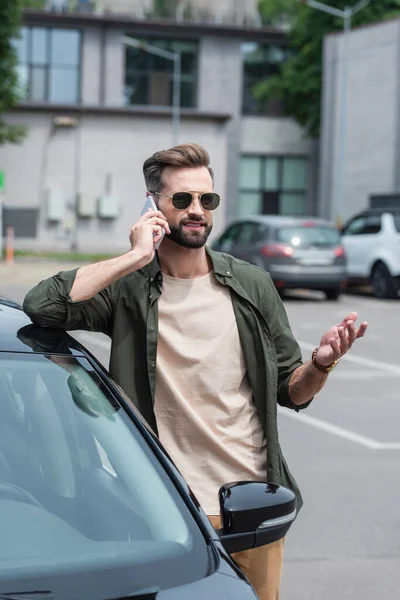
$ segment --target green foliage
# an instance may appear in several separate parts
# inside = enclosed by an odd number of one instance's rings
[[[22,4],[23,8],[35,9],[42,10],[44,9],[46,4],[46,0],[22,0]]]
[[[2,115],[7,111],[14,107],[19,101],[19,85],[16,71],[17,61],[16,53],[12,44],[12,40],[18,36],[21,24],[21,0],[2,0],[0,3],[0,145],[8,142],[15,143],[21,142],[26,132],[25,128],[20,126],[9,124],[5,121]]]
[[[323,42],[325,35],[343,29],[343,20],[293,0],[260,0],[260,11],[265,23],[273,24],[280,20],[289,23],[289,44],[293,53],[283,66],[280,73],[256,85],[254,92],[259,102],[263,104],[272,99],[279,99],[282,103],[285,114],[292,116],[306,131],[308,135],[314,138],[319,138],[320,126],[322,78],[322,62]],[[400,15],[400,0],[372,0],[371,3],[358,12],[352,19],[352,27],[383,21]],[[331,0],[324,3],[339,9],[343,9],[351,2],[344,0]],[[281,5],[282,11],[278,12]]]

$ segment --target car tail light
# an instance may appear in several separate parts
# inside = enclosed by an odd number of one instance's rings
[[[262,247],[261,250],[262,255],[268,257],[284,257],[288,258],[293,256],[294,250],[291,246],[283,244],[269,244]]]
[[[341,257],[345,257],[345,250],[343,246],[337,246],[334,251],[335,257],[339,258]]]

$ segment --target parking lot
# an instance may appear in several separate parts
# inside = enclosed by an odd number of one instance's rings
[[[282,593],[282,600],[395,600],[399,597],[400,536],[400,392],[399,327],[400,301],[378,301],[364,294],[343,296],[338,302],[326,302],[322,296],[303,293],[286,298],[285,303],[293,330],[301,346],[305,360],[309,359],[323,332],[354,309],[370,324],[366,337],[356,343],[351,351],[331,374],[326,385],[308,410],[298,414],[282,409],[279,414],[281,443],[287,460],[303,492],[305,505],[287,538]],[[22,263],[14,265],[0,264],[0,293],[21,301],[29,288],[40,279],[70,265]],[[80,332],[76,334],[105,365],[108,361],[109,341],[105,336]]]

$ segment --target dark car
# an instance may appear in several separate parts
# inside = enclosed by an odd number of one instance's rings
[[[93,356],[73,338],[61,330],[45,329],[32,324],[17,304],[3,299],[0,303],[0,537],[0,597],[66,600],[101,600],[121,598],[172,600],[236,599],[250,600],[257,597],[229,553],[267,544],[283,537],[296,517],[296,501],[293,491],[272,484],[257,482],[228,482],[219,492],[223,528],[216,532],[191,491],[151,430],[141,418],[132,403]]]
[[[299,288],[323,291],[329,300],[337,300],[346,286],[346,257],[338,230],[331,222],[318,218],[261,215],[235,220],[212,245],[215,250],[225,252],[255,265],[269,272],[279,292],[289,289]]]

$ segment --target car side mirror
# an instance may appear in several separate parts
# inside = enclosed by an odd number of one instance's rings
[[[246,550],[269,544],[284,537],[297,516],[296,497],[292,490],[275,484],[262,482],[237,482],[223,486],[219,491],[220,512],[222,527],[218,532],[222,543],[228,553],[232,553]]]

